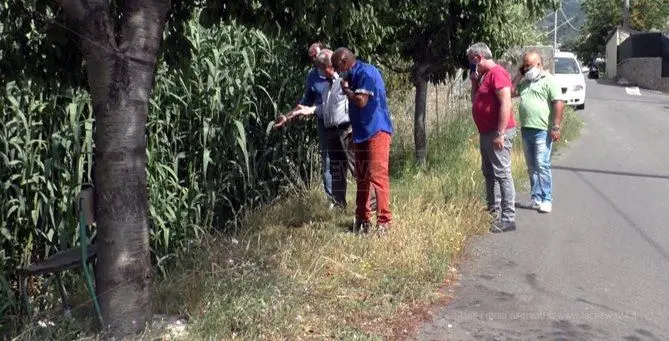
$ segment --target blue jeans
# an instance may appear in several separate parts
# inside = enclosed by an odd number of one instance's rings
[[[551,156],[552,146],[553,142],[548,131],[530,128],[522,128],[521,131],[523,143],[523,149],[530,181],[531,189],[531,196],[537,203],[546,202],[552,202],[552,187]]]
[[[323,119],[317,119],[318,123],[319,145],[321,156],[322,172],[322,176],[323,186],[326,194],[329,200],[333,200],[332,183],[332,178],[330,162],[330,158],[328,150],[328,146],[327,142],[328,136]]]

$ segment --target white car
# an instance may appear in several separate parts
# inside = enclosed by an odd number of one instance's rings
[[[574,106],[577,109],[585,109],[586,86],[585,77],[575,55],[573,53],[560,51],[555,53],[555,68],[554,77],[559,86],[566,105]]]

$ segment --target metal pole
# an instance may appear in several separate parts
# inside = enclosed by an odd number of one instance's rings
[[[557,8],[554,13],[554,43],[553,41],[554,52],[557,52]]]
[[[623,10],[623,27],[627,29],[629,29],[629,17],[630,13],[629,9],[630,5],[629,0],[622,0],[624,1]]]

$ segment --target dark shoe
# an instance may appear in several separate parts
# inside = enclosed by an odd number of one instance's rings
[[[504,232],[515,231],[516,230],[516,226],[515,222],[495,222],[491,225],[490,229],[490,233],[500,233]]]
[[[370,232],[371,228],[371,223],[368,221],[364,222],[358,221],[356,221],[349,231],[358,235],[367,234]]]
[[[345,210],[347,205],[346,202],[341,203],[337,202],[333,202],[330,208],[331,211],[336,210]]]

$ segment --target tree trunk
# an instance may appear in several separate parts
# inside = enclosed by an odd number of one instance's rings
[[[82,35],[81,48],[86,62],[95,118],[94,151],[95,207],[98,249],[95,275],[96,291],[102,312],[105,329],[113,336],[121,338],[141,331],[151,315],[151,298],[152,268],[150,259],[148,213],[148,195],[146,169],[146,139],[145,128],[148,116],[148,105],[169,1],[152,1],[124,0],[122,11],[124,20],[117,40],[107,0],[91,1],[61,0],[61,4]]]
[[[415,155],[417,164],[421,165],[425,163],[427,152],[427,140],[426,121],[427,99],[428,85],[426,71],[428,67],[425,65],[418,64],[414,71],[412,76],[415,89],[414,133]]]

